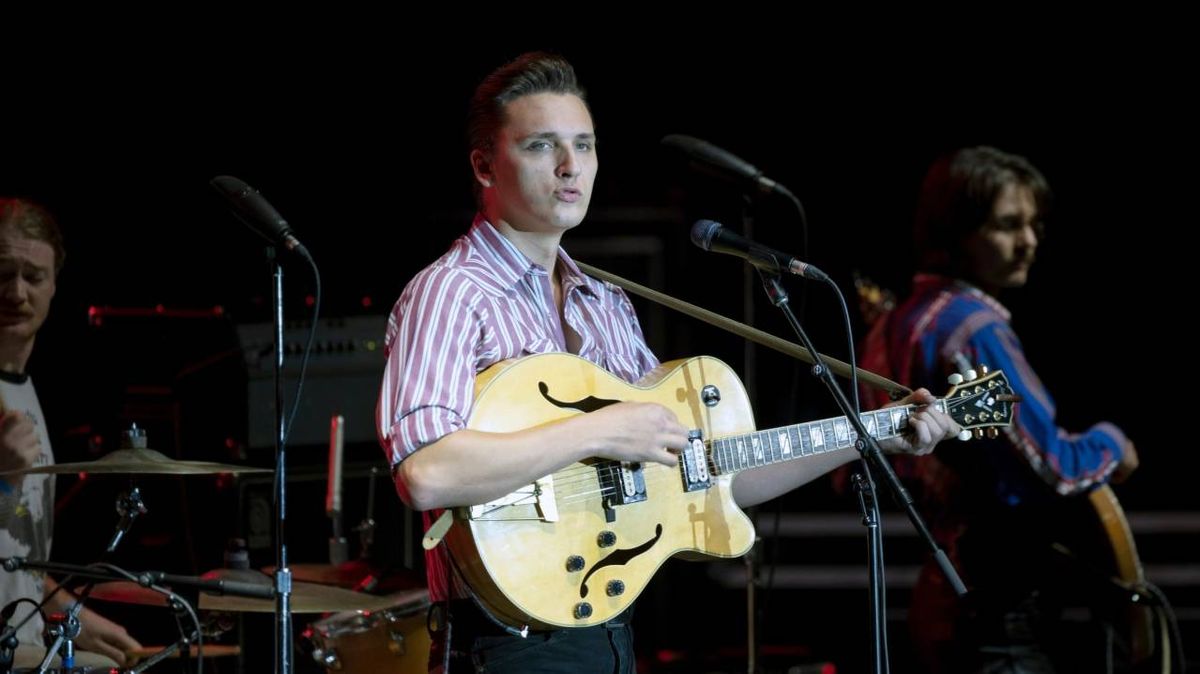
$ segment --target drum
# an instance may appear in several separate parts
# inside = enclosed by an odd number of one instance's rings
[[[426,617],[430,602],[427,589],[415,589],[402,592],[391,596],[395,603],[391,608],[378,611],[352,611],[339,613],[314,623],[305,631],[304,636],[311,642],[313,658],[331,673],[348,674],[372,674],[383,672],[402,674],[422,674],[427,671],[427,663],[430,647],[430,638],[426,626]]]

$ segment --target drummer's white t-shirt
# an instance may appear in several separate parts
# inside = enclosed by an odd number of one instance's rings
[[[0,478],[0,557],[17,556],[38,561],[49,560],[53,525],[55,480],[52,474],[33,474],[23,476],[19,486]],[[35,466],[53,465],[53,455],[41,408],[31,379],[27,376],[0,372],[0,404],[4,414],[15,413],[25,414],[34,424],[43,450],[35,462]],[[42,573],[24,570],[9,572],[0,569],[0,607],[8,606],[11,601],[24,597],[39,603],[43,597],[43,577]],[[19,629],[17,636],[21,645],[41,646],[43,625],[41,618],[35,615]],[[34,606],[27,602],[20,602],[8,624],[17,625],[32,612]]]

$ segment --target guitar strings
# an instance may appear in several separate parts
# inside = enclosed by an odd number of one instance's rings
[[[596,471],[609,478],[615,478],[616,472],[623,469],[621,462],[606,459],[567,468],[554,474],[554,487],[571,485],[575,480],[581,478],[588,482],[592,481],[592,472]],[[797,458],[817,453],[822,453],[852,445],[854,439],[853,430],[844,442],[840,442],[835,439],[833,443],[827,443],[822,449],[806,454],[802,452],[796,455]],[[728,436],[704,441],[711,464],[716,468],[721,468],[719,458],[714,449],[714,443],[720,440],[726,440],[740,436]],[[771,429],[744,434],[741,438],[771,432]],[[795,425],[801,427],[821,424],[829,419]],[[763,444],[769,447],[773,456],[779,449],[768,442]],[[907,414],[913,407],[909,406],[898,410]],[[755,463],[753,465],[765,465],[776,461],[767,461],[761,464]],[[886,432],[881,435],[890,436],[894,432]],[[798,433],[805,435],[802,427]],[[740,463],[749,463],[743,459]],[[831,444],[833,448],[826,448]],[[648,465],[661,465],[659,464],[644,464]],[[803,447],[802,441],[799,446]],[[784,427],[790,429],[794,427]]]
[[[617,494],[619,487],[619,472],[625,470],[625,465],[618,461],[605,459],[566,468],[554,474],[553,487],[556,502],[566,505],[600,496],[605,497]],[[744,452],[730,447],[719,453],[714,446],[717,441],[730,438],[718,438],[704,441],[708,468],[713,475],[721,475],[730,472],[725,464],[730,463],[736,456],[736,462],[746,468],[775,463],[775,459],[759,462],[757,457],[765,456],[764,452]],[[666,482],[662,468],[668,468],[675,473],[681,472],[681,466],[670,467],[655,463],[642,464],[643,478],[648,493],[652,484]],[[512,507],[527,507],[536,505],[538,494],[531,494],[515,502],[495,506],[481,516],[485,516]],[[856,435],[852,429],[846,441],[827,444],[825,449],[805,454],[797,454],[790,458],[801,458],[853,445]],[[890,431],[879,434],[890,437],[900,430],[915,406],[890,409],[888,413],[901,412],[904,417],[897,423],[890,423]],[[962,398],[942,398],[947,410],[958,408],[975,400],[976,395]],[[805,427],[811,428],[832,420],[820,420],[795,425],[801,435]],[[772,456],[777,455],[779,449],[768,442],[767,446]],[[771,431],[753,431],[739,437],[749,437]],[[871,418],[877,411],[863,414]],[[748,461],[753,456],[756,460]]]
[[[576,496],[589,497],[597,494],[608,495],[617,493],[618,471],[624,470],[623,463],[612,460],[599,460],[594,462],[568,468],[554,474],[553,486],[556,493],[562,492],[567,499]],[[729,438],[720,438],[713,440],[705,441],[710,469],[714,474],[728,473],[719,454],[714,448],[714,442]],[[795,459],[853,445],[853,433],[843,441],[836,440],[815,452],[811,451],[807,454],[797,454]],[[747,453],[743,455],[738,454],[738,463],[747,464],[746,467],[771,464],[776,460],[763,461],[761,465],[757,459],[752,463],[747,459],[753,454]],[[766,445],[773,457],[778,453],[779,448],[768,442]],[[803,426],[822,423],[828,419],[796,425]],[[665,467],[660,464],[644,464],[644,468]],[[771,431],[756,431],[745,435],[750,436]],[[906,413],[910,411],[911,406],[898,410]],[[529,505],[523,501],[507,505]],[[581,484],[588,489],[580,492],[578,488]],[[610,486],[600,486],[603,481],[609,482]],[[752,455],[763,456],[762,451]],[[536,494],[531,494],[530,498],[536,499]],[[670,468],[677,471],[679,466]],[[731,448],[725,451],[736,451]]]

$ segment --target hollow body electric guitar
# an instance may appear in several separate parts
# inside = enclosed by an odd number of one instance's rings
[[[455,523],[445,537],[453,562],[479,599],[501,620],[517,628],[586,627],[613,619],[633,602],[668,557],[736,557],[748,551],[755,537],[752,523],[733,501],[732,477],[741,470],[808,458],[854,445],[857,436],[844,416],[756,432],[745,388],[728,365],[708,356],[664,363],[637,385],[629,385],[586,360],[569,354],[553,353],[500,362],[479,374],[469,428],[480,431],[512,432],[590,412],[621,401],[657,402],[671,409],[690,431],[690,443],[675,467],[595,459],[572,464],[498,500],[455,510]],[[1011,390],[1001,371],[956,386],[934,404],[968,430],[1008,425],[1012,416]],[[894,406],[862,414],[863,426],[876,438],[885,439],[905,433],[913,407]]]

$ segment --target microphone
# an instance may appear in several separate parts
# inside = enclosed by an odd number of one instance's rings
[[[755,267],[767,272],[777,274],[785,272],[820,281],[829,281],[829,277],[821,270],[792,256],[759,244],[725,228],[715,221],[703,219],[695,222],[691,230],[691,239],[693,243],[704,250],[732,255],[742,258]]]
[[[276,595],[273,585],[255,582],[227,580],[222,578],[211,578],[187,576],[170,574],[158,571],[147,571],[138,575],[137,582],[144,587],[159,584],[164,584],[170,586],[184,586],[196,588],[204,592],[212,594],[256,598],[272,598]]]
[[[347,561],[348,555],[347,541],[342,532],[342,494],[344,439],[344,417],[338,413],[331,417],[327,486],[325,505],[326,516],[331,520],[332,534],[329,540],[329,559],[331,564],[339,565]]]
[[[766,194],[776,192],[790,197],[790,192],[777,182],[766,177],[755,166],[728,152],[705,141],[687,135],[671,134],[660,139],[663,145],[677,149],[695,160],[697,167],[726,180],[739,183],[748,183],[756,190]]]
[[[273,244],[295,252],[303,257],[310,258],[309,253],[305,247],[293,234],[288,224],[270,203],[257,191],[238,178],[222,175],[212,179],[209,184],[225,198],[235,215],[254,231],[261,235]]]

